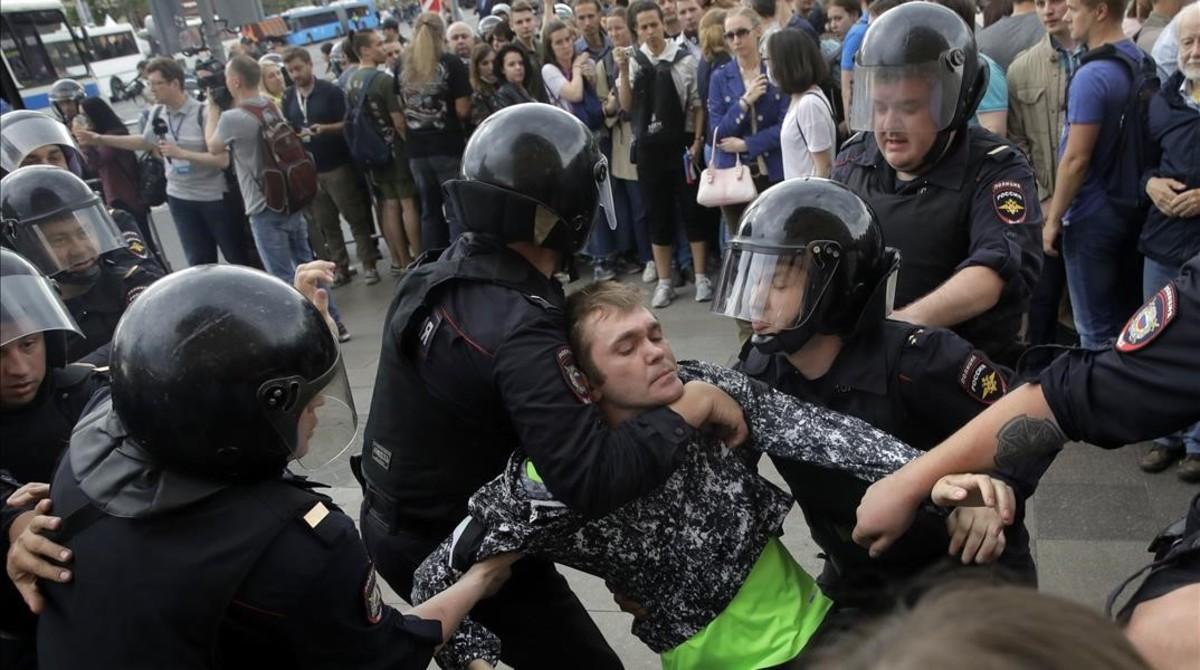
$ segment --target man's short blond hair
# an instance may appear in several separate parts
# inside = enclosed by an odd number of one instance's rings
[[[566,304],[569,340],[570,344],[583,371],[596,386],[604,383],[604,377],[596,367],[590,351],[591,339],[586,336],[586,321],[593,315],[603,315],[608,312],[619,314],[626,314],[644,306],[642,293],[638,287],[614,281],[602,281],[592,283],[568,297]]]

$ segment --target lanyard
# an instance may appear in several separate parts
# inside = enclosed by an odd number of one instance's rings
[[[178,131],[182,129],[182,125],[186,119],[187,115],[181,108],[179,123],[173,127],[171,124],[171,117],[172,113],[168,109],[167,120],[168,128],[177,145],[179,141]]]
[[[297,98],[298,104],[303,120],[303,124],[305,127],[309,126],[307,103],[311,96],[311,92],[307,97],[297,89]]]

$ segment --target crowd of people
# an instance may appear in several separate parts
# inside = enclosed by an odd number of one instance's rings
[[[178,60],[156,56],[138,68],[153,102],[130,124],[71,79],[53,85],[50,114],[23,110],[0,114],[0,492],[9,581],[0,590],[0,658],[4,667],[412,667],[621,668],[621,663],[554,565],[568,565],[602,578],[664,668],[941,667],[968,658],[988,667],[1187,668],[1200,654],[1200,495],[1179,528],[1156,539],[1154,570],[1111,622],[1081,606],[1039,594],[1024,507],[1068,439],[1111,448],[1154,439],[1140,467],[1200,482],[1200,3],[1183,0],[991,0],[615,0],[480,5],[476,27],[443,13],[386,12],[378,30],[358,29],[319,50],[244,44],[188,73]],[[315,470],[337,459],[357,438],[357,417],[338,343],[350,340],[333,289],[397,280],[386,319],[369,415],[350,467],[364,494],[355,520],[292,469]],[[656,314],[687,293],[725,318],[741,343],[732,366],[677,360]],[[808,575],[778,538],[794,502],[825,559],[820,575]],[[189,269],[171,271],[152,219],[156,206],[168,207]],[[414,607],[403,615],[381,602],[378,576]],[[757,474],[765,453],[787,489]],[[564,287],[590,269],[592,282],[567,294]],[[948,574],[946,553],[973,569]]]

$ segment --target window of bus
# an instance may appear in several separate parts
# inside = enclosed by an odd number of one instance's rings
[[[79,49],[66,23],[63,14],[57,11],[7,12],[3,18],[0,34],[0,45],[18,84],[26,87],[47,85],[62,77],[79,77],[87,75],[87,69]]]
[[[105,60],[137,55],[141,54],[131,33],[119,33],[121,34],[104,35],[89,37],[89,42],[94,59],[99,60]]]
[[[302,30],[326,25],[339,22],[336,13],[332,12],[324,12],[326,13],[315,14],[296,17],[293,21],[296,29]]]

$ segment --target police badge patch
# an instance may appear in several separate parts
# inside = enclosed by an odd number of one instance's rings
[[[569,347],[562,347],[556,354],[556,359],[567,385],[580,401],[586,405],[592,402],[590,382],[575,363],[573,354]]]
[[[1027,208],[1023,190],[1019,183],[1005,180],[994,183],[992,187],[992,204],[999,219],[1003,222],[1009,224],[1020,224],[1026,222]]]
[[[380,588],[377,582],[377,577],[372,565],[369,569],[367,580],[363,588],[363,595],[366,618],[371,625],[378,624],[382,619],[383,609],[383,602]]]
[[[1007,392],[1007,383],[1004,377],[982,353],[977,351],[971,353],[967,358],[959,376],[960,386],[973,398],[985,404],[992,404]]]
[[[1178,309],[1177,289],[1174,282],[1169,282],[1153,296],[1130,318],[1118,338],[1115,345],[1117,350],[1126,353],[1140,350],[1154,340],[1169,324],[1176,316]]]
[[[141,238],[134,231],[127,231],[122,233],[122,237],[123,241],[130,252],[137,257],[145,260],[148,256],[147,248]]]

